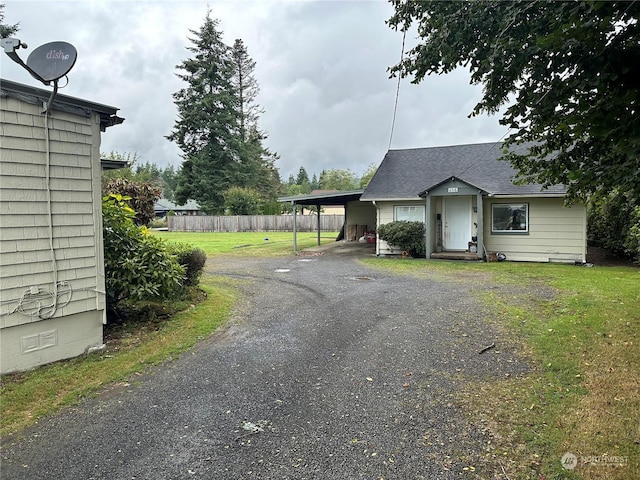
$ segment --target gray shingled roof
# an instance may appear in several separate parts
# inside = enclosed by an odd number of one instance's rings
[[[164,198],[159,198],[154,204],[154,211],[199,211],[200,208],[197,202],[191,199],[187,200],[187,202],[183,205],[178,205]]]
[[[417,197],[422,193],[454,177],[493,195],[556,195],[566,193],[566,187],[558,185],[543,190],[540,185],[533,184],[523,185],[514,185],[512,181],[516,173],[509,162],[498,160],[503,154],[502,143],[491,143],[395,150],[389,150],[360,200],[402,199]],[[514,151],[524,153],[526,146],[514,147]]]

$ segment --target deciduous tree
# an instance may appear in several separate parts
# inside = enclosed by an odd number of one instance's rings
[[[357,188],[358,184],[356,176],[350,169],[329,169],[327,170],[323,170],[319,179],[320,188],[324,190],[352,190]]]
[[[545,185],[566,184],[573,199],[616,187],[640,199],[640,117],[638,111],[640,93],[640,2],[574,0],[570,2],[491,1],[421,2],[401,0],[391,0],[396,12],[388,22],[392,28],[405,30],[416,24],[420,41],[391,72],[405,76],[413,76],[413,83],[420,83],[428,74],[444,74],[462,66],[470,69],[471,83],[483,85],[483,97],[470,114],[496,113],[506,106],[500,122],[512,130],[505,144],[535,142],[527,155],[505,155],[519,171],[519,179]]]
[[[377,171],[378,167],[378,165],[371,163],[367,168],[360,179],[359,183],[359,187],[362,189],[366,188]]]

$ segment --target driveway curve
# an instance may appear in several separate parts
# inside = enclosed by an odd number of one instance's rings
[[[528,366],[508,349],[478,354],[484,346],[500,342],[500,333],[484,320],[483,309],[469,292],[469,283],[390,274],[370,269],[349,256],[321,255],[270,259],[210,260],[209,273],[239,278],[243,299],[228,327],[172,362],[154,368],[127,387],[93,399],[43,421],[2,447],[1,479],[252,479],[436,479],[492,477],[495,472],[481,471],[487,441],[481,427],[471,424],[455,403],[456,391],[470,380],[523,373]]]

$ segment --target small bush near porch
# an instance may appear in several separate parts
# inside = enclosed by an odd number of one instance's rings
[[[396,221],[380,225],[378,229],[379,238],[385,241],[390,245],[397,247],[406,252],[412,257],[417,258],[426,256],[425,232],[425,223],[417,221]]]

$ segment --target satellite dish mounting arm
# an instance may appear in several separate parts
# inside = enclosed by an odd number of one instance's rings
[[[3,47],[4,51],[12,60],[20,65],[28,71],[32,76],[45,85],[49,86],[50,82],[42,78],[42,77],[26,64],[25,64],[15,51],[21,47],[26,49],[28,47],[27,44],[23,43],[18,39],[14,38],[5,38],[0,40],[0,45]]]

